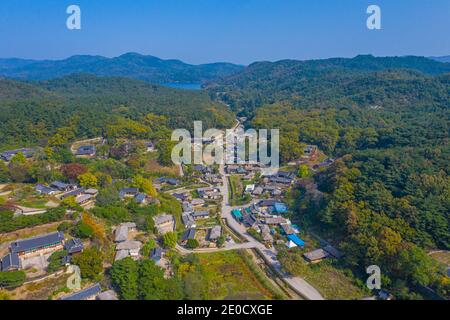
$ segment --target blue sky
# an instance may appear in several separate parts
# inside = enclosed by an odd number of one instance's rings
[[[96,54],[112,57],[131,51],[166,58],[176,58],[192,63],[223,61],[245,64],[260,60],[305,59],[335,57],[351,57],[358,54],[391,55],[450,55],[450,0],[240,0],[37,0],[1,0],[0,5],[0,58],[13,57],[43,59],[59,59],[78,54]],[[366,28],[366,10],[369,4],[378,4],[382,10],[382,30],[371,31]],[[66,8],[71,4],[79,5],[82,12],[82,30],[70,31],[66,29]]]

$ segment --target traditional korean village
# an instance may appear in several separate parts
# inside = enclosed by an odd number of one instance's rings
[[[307,178],[333,164],[335,160],[327,157],[315,146],[305,145],[302,159],[290,163],[273,174],[266,174],[265,166],[257,164],[230,164],[161,166],[158,162],[158,144],[151,141],[122,140],[110,142],[103,138],[73,142],[67,155],[71,162],[57,165],[51,169],[57,171],[55,180],[33,184],[2,184],[0,193],[5,221],[10,221],[0,237],[1,273],[11,277],[5,290],[16,298],[77,300],[106,299],[126,299],[126,294],[120,290],[123,273],[134,265],[139,266],[143,263],[152,263],[158,276],[170,283],[181,281],[180,267],[200,268],[202,259],[217,259],[227,264],[237,259],[256,279],[252,280],[255,292],[246,294],[273,299],[324,299],[323,295],[313,286],[299,277],[290,275],[280,261],[288,251],[294,250],[306,265],[320,264],[324,260],[340,261],[344,253],[332,244],[304,230],[301,224],[292,219],[293,196],[302,183],[309,183]],[[8,165],[18,162],[24,164],[35,161],[43,151],[38,149],[20,149],[3,152],[0,157]],[[74,272],[73,265],[81,268],[81,285],[70,289],[65,282]],[[120,178],[121,171],[129,171],[134,162],[142,163],[130,178]],[[242,117],[234,127],[233,132],[244,128]],[[308,185],[312,192],[320,193],[314,185]],[[362,290],[354,288],[353,294],[362,295]],[[255,289],[262,284],[265,290]],[[148,174],[147,169],[157,174]],[[240,279],[246,283],[251,279]],[[207,145],[213,141],[203,141]]]
[[[90,301],[82,304],[102,308],[102,301],[116,301],[104,308],[118,316],[140,307],[152,316],[155,310],[178,319],[275,317],[304,315],[306,308],[318,314],[317,299],[332,312],[346,305],[345,317],[368,300],[385,305],[411,300],[446,301],[450,300],[450,0],[311,1],[205,0],[86,1],[0,1],[0,253],[0,303],[3,313],[29,301],[45,301],[64,310],[52,313],[63,318],[69,309],[64,301]],[[387,309],[380,308],[377,316],[387,316]]]

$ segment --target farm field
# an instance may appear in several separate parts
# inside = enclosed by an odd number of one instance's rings
[[[234,299],[243,300],[250,299],[265,300],[274,298],[269,290],[256,278],[254,273],[249,268],[241,256],[239,252],[233,251],[220,252],[197,255],[193,263],[189,266],[185,265],[181,265],[179,271],[183,276],[186,287],[198,291],[196,292],[202,299],[208,299],[221,300],[226,299],[230,300]],[[192,296],[189,298],[196,298]]]

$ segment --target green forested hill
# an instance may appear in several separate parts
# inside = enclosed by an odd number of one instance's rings
[[[216,63],[197,65],[188,64],[178,60],[165,60],[152,56],[148,56],[135,53],[128,53],[117,57],[109,58],[98,56],[78,55],[62,60],[46,60],[42,61],[15,59],[0,59],[0,76],[22,80],[43,80],[57,78],[76,73],[89,73],[94,75],[111,77],[112,76],[127,77],[142,80],[153,83],[179,82],[186,83],[199,83],[230,75],[241,70],[242,66],[226,63]]]
[[[435,76],[450,73],[450,65],[421,57],[398,57],[376,58],[372,56],[358,56],[352,59],[343,59],[339,58],[323,60],[301,61],[286,60],[273,63],[265,62],[252,64],[241,72],[216,83],[211,83],[208,88],[212,97],[219,97],[227,103],[236,111],[244,115],[251,116],[255,109],[262,105],[283,101],[288,101],[297,107],[306,108],[325,108],[346,105],[359,105],[364,106],[390,104],[410,105],[419,102],[448,94],[442,79]],[[421,97],[425,93],[428,97]]]
[[[191,128],[194,120],[202,120],[205,127],[227,127],[233,122],[233,115],[229,113],[223,105],[211,101],[205,92],[197,91],[178,90],[149,84],[141,81],[122,78],[100,78],[90,75],[78,74],[59,79],[33,83],[26,83],[9,80],[0,80],[0,121],[2,125],[0,129],[0,146],[4,148],[34,144],[44,141],[55,133],[58,128],[70,126],[76,129],[75,133],[77,137],[87,137],[101,135],[106,127],[114,117],[119,116],[137,120],[150,113],[167,116],[168,125],[173,128]]]

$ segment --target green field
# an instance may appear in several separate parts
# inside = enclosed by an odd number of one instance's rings
[[[251,197],[248,195],[244,194],[244,185],[242,181],[240,176],[235,175],[231,175],[229,178],[230,191],[230,203],[232,206],[243,205],[248,203],[251,201]]]
[[[355,282],[353,278],[331,263],[331,260],[326,260],[316,264],[308,264],[302,257],[302,250],[296,249],[287,250],[280,252],[279,257],[284,269],[292,274],[303,278],[312,285],[328,300],[355,300],[360,299],[371,294],[366,292],[359,286]]]
[[[262,284],[248,266],[239,252],[231,251],[207,254],[199,254],[191,258],[189,262],[182,263],[179,268],[178,273],[182,276],[189,299],[212,299],[216,300],[231,299],[240,299],[238,300],[252,299],[265,300],[274,298],[270,290]]]

